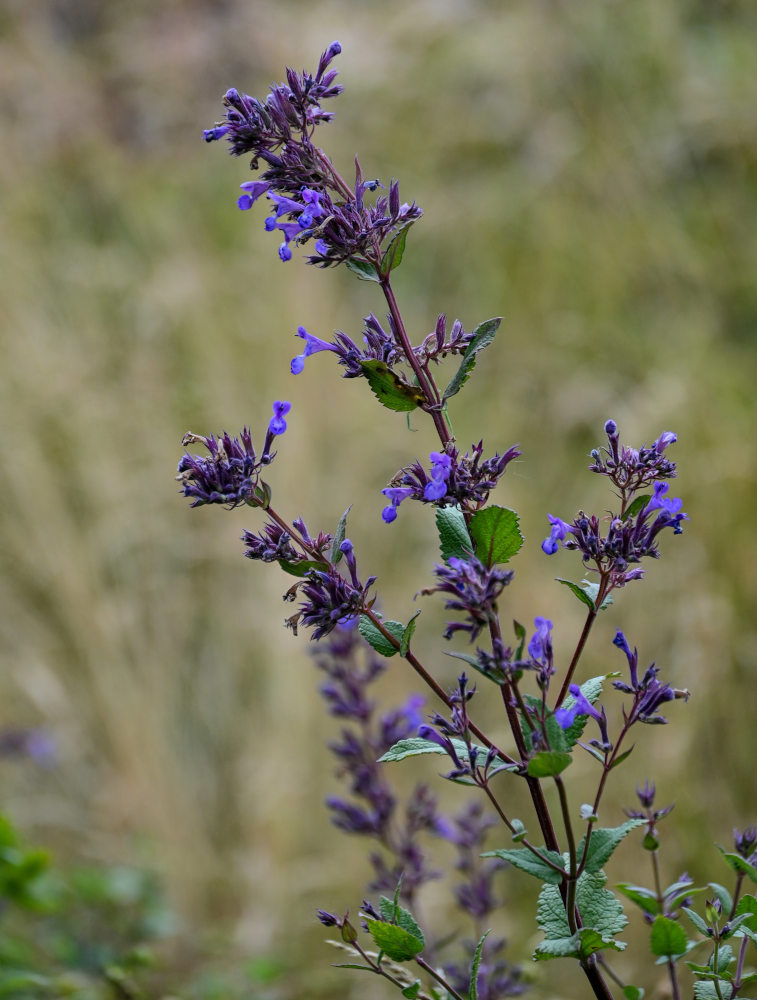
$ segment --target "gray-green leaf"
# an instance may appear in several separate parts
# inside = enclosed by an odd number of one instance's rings
[[[632,830],[646,822],[642,819],[630,819],[617,828],[594,828],[591,833],[585,865],[585,871],[594,872],[602,868],[617,847],[628,834]],[[585,841],[585,836],[578,847],[578,857],[582,858]]]
[[[399,647],[392,644],[374,624],[366,614],[359,617],[358,629],[362,637],[382,656],[391,657],[397,653]],[[389,620],[381,623],[384,629],[394,636],[400,645],[406,627],[400,622]]]
[[[537,856],[531,850],[524,848],[504,849],[485,853],[481,857],[496,857],[506,861],[514,867],[550,885],[558,885],[563,881],[560,872],[556,871]],[[541,855],[563,870],[565,869],[565,861],[562,855],[545,847],[541,847],[537,849]]]
[[[469,559],[473,551],[473,544],[470,538],[462,510],[458,507],[449,506],[436,508],[436,523],[439,536],[442,557],[446,563],[452,557],[464,559]]]

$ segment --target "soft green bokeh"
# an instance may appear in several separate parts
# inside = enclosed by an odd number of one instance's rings
[[[280,264],[259,208],[241,215],[234,201],[247,167],[199,135],[221,114],[219,97],[230,84],[261,95],[287,64],[311,66],[334,36],[344,44],[338,65],[346,91],[319,138],[346,174],[357,151],[367,176],[399,177],[404,198],[417,198],[427,216],[411,233],[396,288],[414,340],[430,331],[440,310],[470,327],[493,314],[505,316],[499,338],[452,409],[456,434],[464,445],[483,434],[490,450],[520,442],[524,455],[496,496],[520,511],[526,539],[504,615],[529,623],[537,613],[553,617],[558,655],[569,655],[581,626],[581,607],[552,578],[581,573],[571,555],[542,556],[547,511],[567,517],[610,504],[585,460],[611,415],[632,444],[677,430],[678,494],[691,518],[682,537],[663,539],[663,561],[624,593],[599,625],[586,658],[586,675],[622,666],[609,640],[619,626],[670,682],[695,692],[690,704],[671,707],[672,727],[648,730],[617,780],[609,824],[643,777],[656,776],[662,800],[677,799],[669,875],[715,863],[710,841],[729,842],[731,826],[755,819],[753,711],[755,675],[755,379],[757,375],[757,67],[754,7],[731,0],[324,1],[320,2],[10,0],[0,13],[2,355],[0,409],[0,629],[2,724],[44,726],[58,745],[58,764],[42,773],[27,763],[2,762],[4,804],[28,834],[66,857],[149,864],[159,870],[192,933],[233,938],[241,952],[284,963],[294,995],[333,958],[310,919],[315,905],[356,908],[367,873],[362,846],[333,833],[320,800],[335,786],[324,741],[336,728],[324,720],[304,642],[282,630],[284,576],[242,560],[238,535],[256,522],[252,513],[186,509],[172,478],[184,430],[264,430],[273,398],[290,398],[294,410],[270,479],[283,508],[328,531],[351,502],[350,532],[365,572],[378,573],[384,604],[393,617],[409,617],[436,553],[430,511],[405,507],[391,529],[380,522],[380,491],[397,468],[434,447],[430,426],[380,409],[362,381],[341,380],[329,356],[317,356],[296,380],[287,373],[299,323],[321,337],[338,328],[357,335],[360,316],[382,309],[376,288],[344,274]],[[455,664],[438,656],[439,602],[421,598],[418,648],[446,682]],[[525,947],[534,903],[530,898],[506,930]],[[412,686],[398,662],[383,690],[390,699]],[[340,995],[368,996],[364,985],[340,979]],[[639,865],[629,847],[618,868]],[[497,705],[478,709],[496,725]]]

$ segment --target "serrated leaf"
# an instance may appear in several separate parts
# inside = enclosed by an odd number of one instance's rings
[[[575,935],[571,935],[559,887],[551,884],[545,885],[540,893],[537,912],[537,921],[541,930],[545,933],[545,940],[537,948],[533,958],[567,956],[584,958],[601,948],[624,949],[626,943],[614,941],[614,936],[624,928],[627,922],[620,903],[610,891],[603,888],[606,878],[603,872],[591,873],[584,872],[578,879],[576,887],[576,903],[583,925]],[[570,939],[574,950],[568,950]]]
[[[647,494],[638,496],[634,499],[622,516],[621,521],[625,522],[645,508],[651,499],[651,495]]]
[[[359,633],[379,654],[385,657],[390,657],[398,653],[398,647],[393,645],[374,624],[367,615],[361,615],[358,624]],[[401,622],[389,620],[381,623],[383,627],[401,643],[405,627]]]
[[[563,880],[560,874],[526,848],[515,848],[488,852],[480,856],[485,857],[496,857],[506,861],[514,867],[550,885],[559,885]],[[565,861],[562,855],[545,847],[539,847],[539,853],[563,870],[565,869]],[[521,835],[525,835],[524,829]]]
[[[472,962],[469,989],[469,1000],[478,1000],[477,982],[484,944],[490,930],[487,930],[480,939],[477,945]]]
[[[397,741],[377,762],[393,762],[400,761],[408,757],[428,754],[447,755],[447,751],[438,744],[420,737],[414,737]],[[460,760],[468,760],[468,750],[464,740],[452,737],[451,742]],[[487,752],[486,748],[471,743],[472,748],[478,749],[480,761],[486,757]],[[509,769],[517,769],[517,765],[511,765]]]
[[[731,990],[730,983],[726,980],[720,979],[720,995],[714,981],[700,980],[694,983],[694,994],[695,1000],[720,1000],[721,996],[730,998]],[[736,996],[733,1000],[740,1000]]]
[[[445,400],[456,394],[466,382],[475,366],[477,354],[492,343],[501,322],[502,317],[496,317],[480,324],[473,332],[472,338],[464,354],[457,372],[444,390],[442,399]]]
[[[407,655],[411,639],[414,634],[416,626],[416,620],[421,613],[420,609],[413,616],[405,627],[401,637],[400,654],[403,658]]]
[[[348,269],[362,280],[368,280],[377,282],[381,281],[374,265],[368,261],[362,260],[358,258],[348,258],[345,262]]]
[[[686,935],[682,927],[675,921],[659,913],[655,918],[651,931],[650,944],[652,952],[655,956],[675,959],[686,953],[688,943]]]
[[[439,536],[441,553],[445,562],[454,557],[464,559],[469,559],[473,551],[473,544],[470,538],[462,510],[458,507],[449,506],[436,508],[436,523]]]
[[[559,751],[541,751],[533,756],[528,762],[527,772],[530,777],[543,778],[557,776],[571,764],[572,758],[570,753]]]
[[[412,914],[406,909],[399,905],[398,899],[401,882],[393,900],[384,897],[380,898],[380,911],[385,920],[389,923],[397,925],[417,939],[423,948],[425,944],[424,935]]]
[[[681,907],[683,914],[684,912],[694,925],[703,935],[708,936],[708,926],[702,917],[695,911],[688,907]]]
[[[395,412],[404,412],[413,410],[424,403],[425,399],[421,390],[404,382],[386,363],[380,360],[361,360],[359,364],[362,371],[367,380],[372,391],[382,405]]]
[[[331,564],[335,565],[340,561],[343,556],[339,546],[344,542],[346,535],[346,525],[347,517],[351,508],[351,504],[345,511],[339,521],[332,542],[330,557]]]
[[[626,883],[620,883],[616,887],[624,896],[633,902],[645,912],[655,916],[660,912],[660,905],[655,893],[651,890],[644,887],[637,886]]]
[[[374,942],[391,960],[401,962],[413,958],[423,950],[424,942],[400,926],[373,919],[367,919],[366,924],[369,932]]]
[[[602,868],[625,837],[634,829],[646,822],[642,819],[630,819],[616,828],[594,828],[591,834],[584,869],[589,872],[595,872]],[[577,853],[579,858],[583,857],[583,853],[586,837],[581,840]]]
[[[517,553],[523,544],[524,539],[519,529],[518,515],[512,510],[495,505],[491,505],[478,511],[470,519],[469,530],[477,558],[489,568],[498,563],[504,563]]]
[[[380,269],[382,275],[385,276],[389,275],[391,271],[400,265],[403,257],[409,225],[407,225],[394,236],[382,257]]]
[[[306,576],[312,570],[328,571],[328,565],[324,562],[309,560],[303,560],[296,562],[289,562],[279,558],[278,563],[281,568],[290,575],[301,578]]]
[[[718,845],[716,845],[727,864],[737,873],[745,874],[752,882],[757,884],[757,869],[746,860],[736,853],[728,852]]]

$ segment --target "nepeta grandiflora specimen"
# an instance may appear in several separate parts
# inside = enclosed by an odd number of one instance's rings
[[[387,533],[406,500],[434,508],[442,558],[424,595],[441,594],[450,616],[443,638],[468,637],[468,651],[453,653],[478,675],[482,690],[501,701],[504,726],[489,736],[475,722],[477,691],[465,672],[448,692],[412,650],[418,615],[405,625],[377,612],[376,578],[362,573],[343,515],[334,531],[311,534],[299,510],[286,517],[262,476],[291,404],[277,401],[259,456],[246,428],[238,438],[186,435],[185,445],[203,444],[208,454],[183,456],[178,477],[192,504],[261,507],[263,527],[243,534],[247,558],[276,563],[295,579],[283,598],[298,605],[286,624],[313,630],[316,663],[327,677],[321,690],[330,711],[345,727],[331,747],[351,796],[327,801],[336,827],[374,841],[372,892],[386,891],[377,903],[363,899],[360,921],[320,910],[321,922],[337,929],[353,960],[346,964],[384,977],[409,998],[495,1000],[524,991],[519,972],[501,959],[502,942],[488,935],[497,918],[499,869],[509,866],[541,882],[536,919],[544,935],[533,958],[577,960],[596,998],[618,995],[638,999],[643,990],[621,982],[606,957],[626,946],[617,938],[627,922],[619,897],[606,886],[605,865],[624,838],[638,827],[651,860],[652,888],[625,884],[618,887],[651,925],[651,951],[668,970],[672,995],[678,999],[680,961],[695,946],[710,942],[709,953],[692,963],[697,998],[734,1000],[752,978],[745,966],[747,944],[757,940],[757,899],[743,888],[757,879],[757,836],[751,828],[735,834],[735,850],[721,852],[736,876],[734,893],[713,882],[703,917],[689,905],[699,890],[685,874],[666,887],[660,874],[658,825],[671,808],[654,808],[654,787],[645,781],[638,789],[639,804],[619,826],[598,825],[609,775],[633,750],[627,734],[640,724],[664,725],[671,703],[689,694],[669,682],[654,663],[641,670],[638,652],[619,630],[615,638],[619,671],[581,681],[578,664],[596,619],[623,587],[644,577],[646,559],[659,557],[662,540],[683,533],[682,501],[669,494],[677,467],[667,455],[677,436],[669,430],[639,449],[622,444],[614,420],[605,422],[606,443],[592,452],[590,470],[609,480],[612,508],[600,516],[579,511],[571,521],[550,513],[543,551],[549,557],[562,547],[579,552],[586,580],[564,581],[582,605],[586,618],[570,662],[555,663],[551,622],[540,609],[531,632],[515,622],[512,639],[503,634],[500,607],[514,580],[510,562],[523,545],[517,514],[488,500],[520,450],[486,451],[482,440],[460,449],[448,418],[448,402],[466,385],[481,352],[493,343],[500,320],[486,320],[470,332],[440,315],[432,331],[413,343],[392,289],[391,272],[402,263],[409,229],[422,216],[418,205],[401,201],[397,181],[366,180],[356,158],[354,182],[348,183],[313,139],[317,128],[334,117],[322,104],[342,92],[331,64],[341,47],[335,42],[322,54],[315,74],[290,71],[263,101],[230,89],[225,96],[226,115],[204,137],[228,142],[232,155],[250,155],[255,179],[243,183],[238,207],[246,212],[267,202],[266,230],[279,234],[278,256],[286,264],[297,246],[307,247],[307,262],[323,269],[343,264],[361,279],[376,282],[385,300],[386,319],[369,314],[355,336],[339,331],[328,341],[299,326],[291,373],[301,375],[311,355],[334,354],[345,378],[363,378],[386,410],[428,415],[436,437],[426,456],[410,456],[382,490]],[[464,961],[448,958],[438,939],[427,941],[411,910],[424,883],[440,874],[427,860],[427,839],[447,839],[457,850],[457,902],[473,921],[474,938],[463,946]],[[402,810],[386,763],[425,754],[447,757],[448,780],[466,786],[474,796],[456,817],[442,816],[430,788],[419,785]],[[369,694],[370,685],[396,653],[408,663],[441,704],[424,719],[418,697],[381,716]],[[576,753],[590,754],[598,768],[594,791],[569,790],[565,774]],[[524,782],[534,810],[529,824],[509,813],[507,788],[512,782]],[[484,836],[508,833],[514,845],[484,852]],[[437,378],[440,364],[451,357],[457,369],[444,388]],[[558,809],[547,806],[545,782],[556,786]],[[680,919],[683,913],[702,937],[690,941]],[[623,698],[617,709],[604,701],[613,690]]]

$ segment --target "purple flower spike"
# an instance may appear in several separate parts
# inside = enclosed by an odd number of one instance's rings
[[[559,542],[563,541],[570,528],[569,524],[563,521],[558,517],[548,514],[548,518],[551,525],[550,536],[542,542],[542,550],[549,555],[556,553],[559,547]]]
[[[298,374],[302,372],[304,367],[305,358],[322,351],[327,351],[338,352],[337,347],[333,344],[320,339],[308,333],[303,326],[298,326],[297,336],[305,340],[305,350],[291,361],[290,369],[293,374]]]
[[[277,436],[282,434],[287,430],[287,425],[284,417],[291,409],[291,403],[284,401],[276,401],[273,405],[273,412],[274,414],[269,423],[269,431],[272,435]]]

